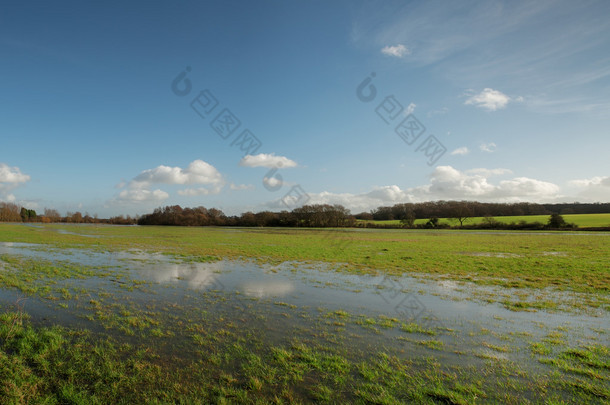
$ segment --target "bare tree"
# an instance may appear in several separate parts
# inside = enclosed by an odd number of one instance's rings
[[[59,222],[61,218],[61,216],[57,210],[55,209],[51,209],[45,208],[44,212],[44,216],[50,220],[50,222]]]
[[[450,211],[450,218],[459,221],[461,228],[463,225],[463,223],[473,216],[472,211],[468,203],[464,202],[460,202],[456,204]]]

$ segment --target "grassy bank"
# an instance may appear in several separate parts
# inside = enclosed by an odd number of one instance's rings
[[[610,213],[602,214],[570,214],[562,215],[565,221],[569,223],[573,223],[580,227],[610,227]],[[518,223],[522,221],[529,222],[538,222],[547,224],[550,215],[524,215],[522,216],[495,216],[494,219],[503,224]],[[366,222],[381,225],[389,225],[396,226],[400,225],[400,220],[367,220],[359,222]],[[486,217],[473,217],[468,219],[463,223],[466,225],[474,225],[483,223]],[[458,221],[448,218],[439,218],[439,223],[454,226],[459,225]],[[427,219],[418,219],[413,223],[423,225],[429,220]]]

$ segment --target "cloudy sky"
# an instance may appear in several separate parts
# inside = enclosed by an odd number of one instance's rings
[[[47,208],[108,216],[118,214],[142,214],[164,205],[217,207],[229,214],[267,209],[291,209],[303,203],[340,203],[357,212],[400,202],[451,199],[489,201],[610,201],[610,2],[604,1],[372,1],[339,1],[183,2],[158,5],[147,2],[39,2],[4,4],[0,13],[0,137],[0,199],[40,210]]]

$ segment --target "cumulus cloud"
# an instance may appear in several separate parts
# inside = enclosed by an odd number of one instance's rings
[[[541,200],[555,197],[559,191],[559,187],[553,183],[522,177],[501,181],[496,185],[489,183],[487,179],[493,175],[504,173],[503,171],[489,172],[480,171],[473,173],[462,172],[450,166],[440,166],[435,169],[430,178],[430,183],[422,188],[417,188],[421,197],[444,199],[448,198],[457,199],[469,199],[501,201],[505,200],[514,201],[530,201]]]
[[[4,163],[0,163],[0,193],[4,195],[21,184],[26,182],[30,180],[30,176],[22,173],[18,167],[11,167]]]
[[[512,101],[510,97],[497,90],[494,90],[490,88],[486,88],[478,94],[472,94],[472,91],[469,92],[469,96],[465,103],[467,105],[473,105],[477,107],[485,109],[489,111],[495,111],[506,107],[509,102]]]
[[[0,183],[4,183],[15,184],[24,183],[30,180],[30,176],[22,173],[18,167],[11,167],[4,163],[0,163]]]
[[[193,184],[209,184],[218,185],[223,183],[222,175],[211,165],[201,160],[195,160],[189,164],[187,168],[172,167],[161,165],[155,168],[142,171],[139,175],[134,178],[128,185],[132,188],[146,188],[153,184],[168,184],[172,185]]]
[[[407,202],[418,202],[436,200],[469,200],[505,202],[534,201],[542,202],[554,200],[558,197],[559,187],[552,183],[524,177],[517,177],[496,182],[491,182],[490,177],[508,174],[511,170],[503,169],[489,169],[479,168],[466,171],[461,171],[449,166],[439,166],[430,174],[430,181],[426,184],[412,188],[402,189],[396,185],[377,187],[368,192],[359,194],[345,193],[333,193],[325,191],[320,193],[309,193],[310,199],[307,204],[341,204],[355,212],[369,211],[380,206],[384,206]],[[274,208],[281,208],[281,201],[276,201],[268,205]]]
[[[590,179],[586,179],[572,180],[569,183],[575,186],[580,187],[586,187],[597,186],[610,187],[610,176],[600,177],[602,176],[597,176]]]
[[[469,149],[466,147],[461,147],[454,150],[449,154],[454,155],[465,155],[469,153]]]
[[[490,153],[495,152],[497,148],[497,146],[495,143],[491,142],[492,143],[484,143],[479,146],[480,150],[485,152]]]
[[[120,188],[127,188],[119,192],[120,193],[108,202],[111,204],[143,204],[157,202],[165,200],[170,197],[168,193],[159,189],[151,190],[152,184],[185,185],[205,185],[210,187],[196,187],[179,190],[178,194],[182,196],[194,196],[220,193],[225,183],[222,175],[211,165],[201,160],[194,160],[185,168],[160,165],[155,168],[144,170],[129,182],[123,181],[115,187]]]
[[[582,201],[601,202],[610,202],[610,176],[596,176],[589,179],[582,179],[572,180],[567,183],[576,188],[578,200]]]
[[[286,168],[296,167],[297,163],[289,158],[282,156],[277,156],[274,154],[266,154],[262,153],[257,155],[246,155],[239,163],[240,166],[249,167],[258,167],[275,168],[279,167]]]
[[[263,180],[264,185],[271,188],[281,187],[283,185],[283,181],[282,180],[275,177],[264,177]]]
[[[159,202],[169,198],[169,194],[159,189],[154,190],[154,191],[142,189],[132,189],[121,191],[117,197],[112,202],[119,203],[142,203]]]
[[[18,167],[11,167],[4,163],[0,163],[0,198],[2,198],[8,202],[16,202],[17,200],[13,194],[10,194],[10,191],[27,182],[30,180],[30,176],[22,173]],[[27,207],[36,208],[31,203]]]
[[[391,46],[385,46],[385,47],[381,49],[381,52],[386,55],[401,58],[411,53],[410,50],[403,45],[401,44],[397,44],[399,45]]]

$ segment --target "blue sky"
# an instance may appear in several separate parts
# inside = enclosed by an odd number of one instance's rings
[[[246,211],[291,209],[303,203],[340,203],[355,213],[401,202],[458,199],[513,202],[610,201],[610,3],[606,1],[491,1],[479,2],[421,1],[247,2],[227,1],[154,4],[147,2],[90,4],[71,2],[3,5],[0,15],[1,82],[0,103],[0,199],[42,211],[47,208],[101,215],[143,214],[163,205],[218,207],[230,215]],[[228,112],[240,123],[238,127],[226,122]]]

